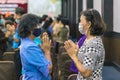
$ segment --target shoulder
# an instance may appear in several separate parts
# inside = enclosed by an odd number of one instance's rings
[[[21,39],[21,46],[25,48],[33,48],[31,47],[35,48],[39,46],[33,41],[27,38],[25,39]]]
[[[104,48],[101,38],[97,38],[95,39],[89,43],[86,47],[86,50],[87,54],[93,54],[91,55],[95,54],[93,55],[98,55],[99,53],[104,52]]]
[[[102,45],[103,45],[101,37],[96,37],[95,39],[90,42],[87,46],[88,47],[96,47],[97,49],[97,46]]]

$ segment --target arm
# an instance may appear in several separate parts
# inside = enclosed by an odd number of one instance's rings
[[[51,74],[52,70],[52,62],[51,58],[50,51],[47,52],[45,52],[45,56],[46,58],[50,63],[48,67],[48,68]]]
[[[51,73],[52,71],[52,63],[50,51],[51,45],[51,40],[49,40],[49,38],[46,32],[44,34],[43,32],[42,38],[42,40],[41,38],[43,45],[42,43],[41,47],[44,52],[46,59],[51,63],[48,67]]]
[[[10,31],[7,31],[5,34],[6,39],[7,38],[11,35]]]
[[[65,44],[65,48],[68,54],[74,62],[77,68],[82,75],[82,76],[86,77],[85,78],[90,76],[91,75],[95,65],[96,58],[96,54],[94,52],[90,51],[91,49],[92,48],[88,48],[88,51],[84,58],[83,62],[80,61],[77,56],[78,50],[78,48],[73,47],[73,42],[71,41],[66,41]],[[93,56],[91,56],[92,53]]]
[[[16,31],[13,37],[13,39],[15,42],[19,42],[20,40],[20,38],[17,32]]]
[[[27,50],[27,56],[26,54],[27,57],[26,58],[29,64],[33,65],[34,66],[46,77],[48,76],[50,71],[49,71],[48,67],[50,63],[50,61],[49,63],[41,49],[37,46],[32,45],[28,47]]]
[[[86,78],[90,76],[92,74],[92,70],[90,70],[86,68],[84,68],[82,63],[80,63],[82,62],[78,60],[77,56],[73,56],[72,60],[73,60],[78,70],[82,75],[83,76]]]
[[[18,39],[14,37],[13,39],[15,42],[19,42],[19,39]]]

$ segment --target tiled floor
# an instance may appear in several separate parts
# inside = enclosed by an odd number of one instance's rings
[[[112,66],[104,66],[103,69],[103,80],[120,80],[120,73],[117,69]]]

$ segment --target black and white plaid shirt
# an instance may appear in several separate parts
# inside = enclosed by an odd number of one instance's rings
[[[92,40],[91,40],[87,43],[85,42],[87,41],[85,41],[79,50],[78,55],[79,60],[82,62],[84,68],[86,68],[93,71],[92,72],[92,73],[90,77],[86,78],[83,77],[80,72],[78,73],[77,80],[102,80],[102,69],[104,61],[105,56],[105,52],[101,37],[97,37],[95,38]]]

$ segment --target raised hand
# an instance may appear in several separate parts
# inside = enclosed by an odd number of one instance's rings
[[[65,48],[69,56],[70,56],[72,59],[75,55],[76,57],[79,49],[78,45],[73,42],[74,41],[69,40],[65,42],[64,45]]]
[[[47,32],[43,33],[41,40],[42,40],[42,44],[41,47],[45,53],[50,52],[51,44],[51,40],[49,38],[47,33],[45,33]]]

